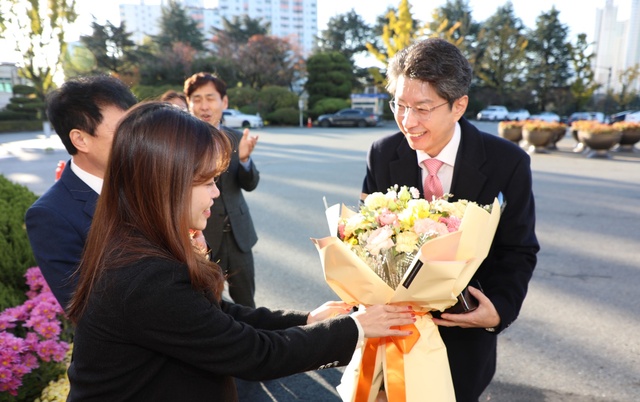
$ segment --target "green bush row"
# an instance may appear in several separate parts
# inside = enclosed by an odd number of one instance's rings
[[[28,268],[36,265],[27,235],[24,219],[27,209],[35,202],[38,197],[24,186],[12,182],[0,174],[0,257],[0,306],[0,310],[20,304],[26,300],[25,292],[28,288],[25,282],[24,274]]]
[[[22,304],[26,299],[25,293],[28,289],[24,275],[27,269],[37,265],[27,236],[24,219],[27,209],[35,202],[38,197],[26,187],[12,182],[0,173],[0,311]],[[23,377],[23,384],[15,397],[5,393],[0,393],[0,402],[30,402],[37,398],[50,381],[55,380],[65,373],[66,367],[64,363],[44,362],[36,369]],[[65,320],[62,324],[62,339],[68,342],[72,341],[72,330],[69,322]],[[42,123],[38,122],[41,129]]]
[[[43,128],[43,122],[39,120],[29,120],[31,121],[23,120],[12,120],[8,121],[0,121],[0,133],[20,132],[31,131],[41,131]]]

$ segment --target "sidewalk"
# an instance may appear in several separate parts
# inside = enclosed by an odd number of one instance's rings
[[[9,133],[0,133],[0,173],[12,181],[27,186],[30,190],[39,195],[43,194],[54,182],[57,163],[61,160],[67,161],[69,156],[57,134],[52,134],[48,139],[41,130],[40,132]]]

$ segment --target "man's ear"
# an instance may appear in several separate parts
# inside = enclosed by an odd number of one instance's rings
[[[90,135],[81,130],[77,129],[73,129],[69,134],[70,141],[78,151],[84,153],[88,153],[89,147],[88,140],[87,142],[87,138]]]
[[[228,97],[226,94],[222,99],[222,107],[223,111],[227,109],[228,107]]]
[[[453,112],[456,118],[456,121],[460,119],[464,114],[466,110],[468,105],[469,99],[467,95],[464,95],[456,100],[453,105]]]

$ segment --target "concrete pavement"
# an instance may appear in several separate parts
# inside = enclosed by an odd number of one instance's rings
[[[623,402],[640,400],[640,315],[636,307],[640,276],[640,153],[611,153],[611,159],[593,159],[571,152],[575,141],[567,135],[553,152],[531,155],[537,215],[537,232],[541,245],[538,264],[519,319],[500,336],[497,374],[482,400],[500,401]],[[364,158],[371,141],[395,129],[389,124],[385,127],[361,129],[269,128],[255,132],[261,136],[253,157],[262,175],[259,187],[247,197],[260,239],[254,250],[256,261],[257,303],[271,307],[310,309],[335,296],[324,282],[317,254],[308,238],[327,236],[321,197],[326,196],[330,204],[341,202],[355,206],[364,172]],[[69,157],[55,135],[48,139],[39,133],[22,134],[0,134],[0,173],[41,195],[53,183],[56,163]],[[333,369],[297,375],[278,380],[243,384],[244,400],[253,402],[270,401],[340,401],[334,389],[340,379],[340,370]],[[496,123],[477,123],[482,130],[496,133]]]

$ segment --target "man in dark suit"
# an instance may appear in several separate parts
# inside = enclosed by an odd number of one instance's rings
[[[138,101],[125,84],[115,78],[106,76],[94,76],[69,80],[47,97],[47,116],[71,157],[58,181],[28,209],[25,218],[28,236],[37,262],[45,279],[61,306],[66,309],[78,278],[72,275],[78,266],[101,188],[113,137],[117,124],[128,108]]]
[[[441,39],[429,38],[400,51],[390,62],[387,70],[388,88],[394,99],[391,104],[400,132],[374,142],[368,154],[367,170],[363,185],[362,196],[375,192],[384,192],[395,184],[415,187],[423,191],[423,186],[428,188],[429,175],[435,175],[443,194],[453,194],[450,200],[464,199],[490,205],[501,192],[506,204],[489,254],[475,275],[484,292],[470,286],[469,291],[480,302],[477,310],[462,314],[443,314],[434,320],[446,345],[457,402],[476,402],[493,377],[496,367],[497,335],[515,320],[521,308],[536,262],[539,247],[535,233],[535,212],[529,156],[515,145],[501,138],[480,131],[463,117],[468,104],[468,90],[472,77],[472,68],[459,50],[453,45]],[[431,174],[424,161],[437,158],[440,169]]]
[[[211,124],[229,136],[234,148],[228,170],[221,175],[217,184],[221,191],[220,202],[216,202],[212,208],[210,217],[203,234],[211,249],[213,258],[228,275],[229,294],[235,303],[255,307],[254,296],[255,292],[254,265],[252,250],[258,239],[242,190],[251,191],[257,187],[259,180],[259,173],[250,156],[258,140],[258,136],[250,136],[248,128],[242,133],[221,125],[222,112],[228,107],[227,87],[225,82],[218,77],[201,71],[188,78],[184,85],[184,92],[187,97],[190,111],[196,117]]]

